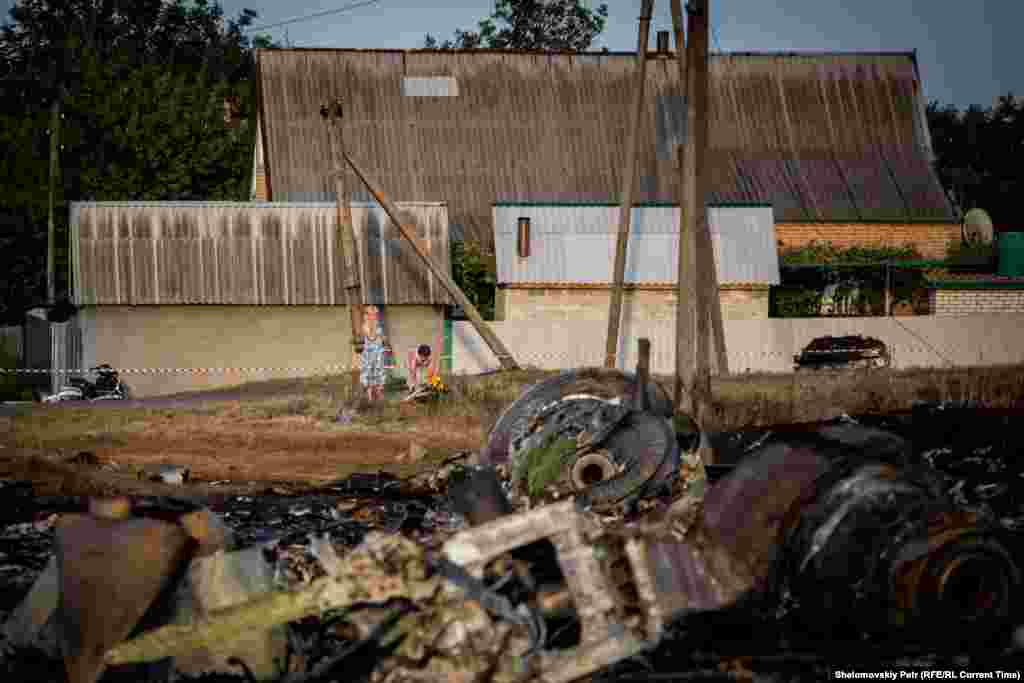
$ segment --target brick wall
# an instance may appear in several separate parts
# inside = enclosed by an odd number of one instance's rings
[[[606,320],[610,303],[610,290],[605,288],[538,288],[500,288],[496,293],[496,319],[501,320],[536,320],[541,319],[564,320]],[[670,289],[626,289],[623,295],[623,314],[637,321],[674,320],[677,301],[675,292]],[[723,320],[767,319],[769,308],[769,288],[735,287],[723,286],[720,292]]]
[[[934,289],[929,292],[930,311],[935,315],[964,315],[980,313],[1024,313],[1024,289],[1007,289],[1003,290],[993,289]]]
[[[945,259],[947,247],[960,240],[961,230],[959,224],[927,223],[878,224],[870,223],[777,223],[776,228],[777,238],[782,248],[803,246],[814,241],[831,243],[842,248],[860,245],[901,247],[911,243],[925,259]]]

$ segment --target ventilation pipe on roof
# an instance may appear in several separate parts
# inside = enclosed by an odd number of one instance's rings
[[[669,50],[669,42],[670,32],[666,30],[661,31],[657,31],[656,37],[657,43],[657,51],[659,55],[667,55]]]
[[[520,217],[517,222],[518,226],[517,243],[517,251],[519,258],[525,258],[529,257],[530,235],[530,218],[526,217]]]

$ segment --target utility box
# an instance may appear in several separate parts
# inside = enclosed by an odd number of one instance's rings
[[[998,244],[998,275],[1006,277],[1024,277],[1024,232],[1004,232],[999,235]]]

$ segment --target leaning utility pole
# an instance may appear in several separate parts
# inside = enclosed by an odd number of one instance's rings
[[[61,99],[59,94],[55,94],[51,107],[50,134],[48,212],[47,267],[47,303],[52,305],[56,302],[55,285],[55,212],[56,196],[59,173],[59,137],[61,117]]]
[[[478,310],[446,271],[431,255],[427,246],[422,243],[415,233],[413,226],[408,225],[401,220],[398,209],[383,192],[378,185],[356,162],[349,154],[346,148],[342,145],[342,153],[349,166],[382,208],[407,241],[411,244],[415,252],[448,293],[465,312],[471,323],[485,343],[498,359],[504,370],[518,370],[518,365],[500,339],[483,319]],[[341,115],[341,100],[337,99],[334,104],[340,121]],[[339,175],[345,172],[341,169],[337,169],[334,174]]]
[[[653,7],[653,0],[642,0],[637,54],[635,99],[627,142],[626,158],[623,168],[623,189],[616,247],[607,333],[605,367],[614,368],[616,364],[617,346],[619,332],[625,265],[632,209],[633,209],[637,168],[638,144],[644,100],[647,46],[649,39],[649,25]]]
[[[343,271],[343,286],[346,305],[350,311],[351,343],[354,357],[361,347],[360,338],[362,326],[363,306],[361,284],[361,274],[358,242],[355,238],[350,206],[347,195],[344,191],[343,174],[333,174],[337,212],[337,224],[336,239]],[[321,106],[320,113],[327,126],[330,154],[334,158],[334,146],[330,129],[335,129],[339,145],[344,150],[341,101],[337,99],[332,106],[325,104]],[[359,386],[359,366],[354,363],[350,370],[352,391],[356,392]]]

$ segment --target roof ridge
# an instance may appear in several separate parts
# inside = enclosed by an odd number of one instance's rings
[[[492,48],[474,49],[393,48],[302,47],[280,47],[276,48],[257,48],[255,52],[318,52],[403,54],[414,53],[474,54],[502,54],[532,56],[636,56],[635,51],[551,51],[516,49],[496,49]],[[834,57],[838,56],[861,57],[915,57],[914,49],[895,51],[849,51],[809,50],[755,51],[710,51],[710,57],[748,56],[753,57]]]

